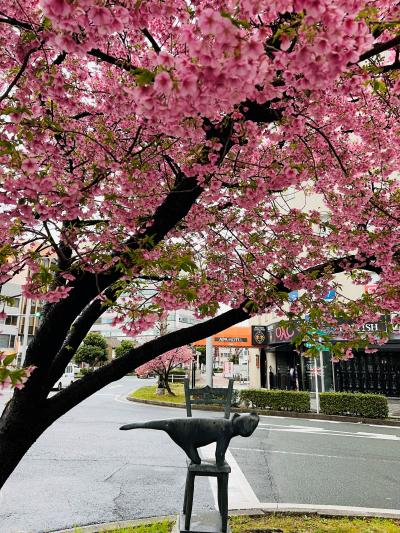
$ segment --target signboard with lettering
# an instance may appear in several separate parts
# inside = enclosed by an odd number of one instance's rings
[[[217,342],[222,342],[226,343],[231,342],[236,343],[240,342],[242,343],[247,342],[247,337],[214,337],[214,340]]]
[[[251,327],[251,331],[252,345],[255,346],[266,346],[268,343],[268,333],[267,326],[253,326]]]
[[[291,343],[296,335],[299,333],[295,324],[291,325],[283,325],[280,323],[276,323],[268,326],[268,334],[269,344]],[[377,322],[367,322],[359,327],[358,331],[366,333],[372,333],[387,332],[387,324],[386,319],[383,315]],[[316,332],[321,336],[328,335],[330,338],[339,340],[341,338],[340,331],[340,323],[337,327],[324,329],[322,325],[321,331]],[[400,334],[400,324],[392,324],[393,331],[390,335],[391,339],[399,338]]]
[[[272,324],[268,330],[269,342],[271,344],[284,343],[288,343],[292,342],[293,338],[298,334],[298,330],[295,325],[290,326],[286,325],[281,325],[280,323]]]

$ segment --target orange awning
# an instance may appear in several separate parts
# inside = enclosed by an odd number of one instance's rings
[[[212,346],[237,347],[251,347],[251,327],[232,327],[215,334],[212,338]],[[206,339],[202,339],[193,343],[194,346],[206,346]]]

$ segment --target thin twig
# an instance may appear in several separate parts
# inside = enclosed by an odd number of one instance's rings
[[[16,85],[23,74],[28,64],[30,56],[40,48],[41,47],[35,47],[28,51],[26,55],[18,72],[11,83],[3,94],[0,98],[0,102],[1,102],[6,98],[7,98],[9,94],[15,85]]]

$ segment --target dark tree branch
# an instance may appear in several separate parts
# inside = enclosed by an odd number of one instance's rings
[[[151,341],[137,348],[133,348],[127,354],[96,370],[91,374],[85,376],[55,396],[46,401],[47,407],[50,417],[54,420],[109,383],[119,379],[139,366],[170,350],[196,341],[216,333],[248,318],[249,314],[244,308],[244,304],[236,309],[230,310],[221,315],[196,325],[173,332]]]
[[[33,28],[31,24],[14,18],[7,15],[3,13],[0,13],[6,17],[4,18],[0,18],[0,23],[5,23],[10,25],[28,30],[32,30]]]
[[[123,69],[128,72],[133,72],[137,70],[137,67],[133,65],[128,61],[121,59],[115,57],[98,49],[92,49],[86,53],[91,56],[94,57],[102,61]]]
[[[104,296],[110,303],[106,304],[98,298],[89,303],[72,325],[61,348],[54,358],[48,371],[48,376],[45,381],[44,392],[47,395],[51,387],[62,375],[66,366],[70,362],[76,351],[87,334],[95,321],[110,307],[111,302],[115,302],[117,295],[116,291],[110,288],[104,292]]]
[[[24,59],[18,72],[4,93],[0,97],[0,102],[1,102],[6,98],[7,98],[9,94],[15,85],[16,85],[23,74],[28,64],[30,56],[39,49],[41,45],[39,47],[35,47],[28,51],[24,58]]]
[[[347,176],[347,171],[343,164],[343,163],[335,148],[332,143],[328,137],[323,131],[322,129],[316,126],[315,126],[308,122],[306,125],[315,131],[324,138],[328,145],[330,150],[338,162],[341,169],[344,175]]]
[[[400,70],[400,62],[397,61],[392,64],[381,67],[379,69],[380,72],[383,73],[389,72],[395,70]]]
[[[360,55],[358,62],[360,62],[371,58],[375,56],[400,44],[400,34],[390,40],[382,43],[376,43],[371,50],[367,51]]]
[[[142,32],[145,37],[149,40],[154,50],[158,53],[161,51],[161,47],[147,29],[145,28],[146,29],[142,29]]]
[[[53,62],[53,65],[58,65],[62,64],[64,60],[65,60],[67,56],[67,52],[64,51],[60,53]]]

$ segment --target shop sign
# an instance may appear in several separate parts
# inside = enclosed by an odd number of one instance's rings
[[[387,330],[386,321],[384,317],[377,322],[368,322],[366,323],[362,326],[360,326],[358,331],[369,333],[382,332],[386,332]]]
[[[272,325],[268,331],[270,344],[283,343],[288,343],[292,342],[293,338],[299,333],[298,329],[294,326],[282,325],[279,323],[277,323]]]
[[[242,337],[244,338],[238,337],[214,337],[214,340],[217,342],[247,342],[247,337]]]
[[[267,326],[252,326],[251,330],[252,336],[252,345],[255,346],[266,346],[268,343],[268,333]]]

